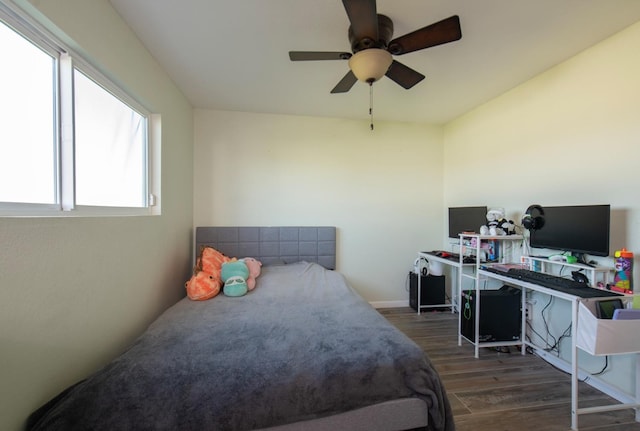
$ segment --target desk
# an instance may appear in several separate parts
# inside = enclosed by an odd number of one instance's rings
[[[460,311],[462,283],[465,275],[464,268],[469,268],[476,276],[484,258],[482,256],[486,254],[486,250],[483,246],[488,244],[488,241],[505,244],[520,241],[524,238],[520,235],[504,235],[500,236],[482,235],[467,233],[460,233],[459,237],[457,257],[451,256],[447,257],[437,256],[435,251],[430,252],[426,251],[422,251],[418,253],[418,260],[423,259],[430,261],[437,262],[455,269],[455,273],[451,281],[451,303],[426,306],[422,308],[451,306],[451,312]],[[503,252],[497,252],[497,256],[500,256],[500,261],[505,262],[507,256],[503,248]],[[420,312],[420,293],[421,287],[418,283],[418,315]],[[466,257],[473,257],[473,263],[464,263]],[[477,288],[477,277],[473,276],[468,278],[474,281]],[[509,247],[511,254],[513,254],[513,247]]]
[[[578,347],[577,342],[579,329],[578,325],[580,304],[595,300],[596,298],[583,298],[534,284],[480,269],[478,272],[481,277],[498,280],[506,284],[522,289],[522,310],[526,309],[526,291],[535,291],[571,302],[571,346],[572,350],[571,357],[571,430],[578,430],[578,415],[591,413],[634,408],[636,412],[636,420],[640,422],[640,404],[637,400],[640,400],[640,359],[636,354],[636,403],[625,403],[586,408],[578,408],[578,379],[579,375],[578,360]],[[521,331],[521,346],[522,354],[526,354],[526,347],[540,348],[533,343],[526,340],[526,315],[522,312]],[[608,298],[597,298],[599,300]],[[621,298],[619,295],[614,298]]]

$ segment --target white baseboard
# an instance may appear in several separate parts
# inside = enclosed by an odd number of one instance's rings
[[[393,301],[376,301],[370,302],[370,305],[377,309],[386,308],[391,308],[408,307],[409,305],[409,300],[397,300]]]

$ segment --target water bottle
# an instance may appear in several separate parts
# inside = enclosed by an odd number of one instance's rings
[[[623,248],[620,250],[616,250],[614,253],[615,262],[614,263],[615,270],[614,281],[614,286],[622,290],[629,291],[633,291],[633,280],[632,276],[633,260],[633,253]]]

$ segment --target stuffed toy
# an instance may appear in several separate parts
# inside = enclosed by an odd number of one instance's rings
[[[504,210],[503,208],[490,208],[486,215],[487,223],[480,227],[480,235],[486,235],[497,236],[510,235],[515,233],[515,225],[513,221],[505,219]]]
[[[226,296],[242,296],[256,287],[256,278],[260,275],[262,263],[254,258],[244,258],[242,259],[226,262],[222,265],[221,274],[221,279],[224,283],[223,292]]]
[[[203,271],[199,271],[191,277],[191,278],[186,284],[187,295],[192,300],[206,300],[215,297],[220,292],[221,284],[220,279],[215,277],[214,276]]]
[[[237,260],[234,258],[230,258],[221,253],[217,250],[211,247],[203,246],[201,250],[201,256],[199,260],[200,269],[208,273],[212,274],[218,278],[220,277],[220,271],[223,264],[227,262]]]
[[[203,246],[197,259],[194,269],[194,273],[189,281],[185,285],[188,297],[193,300],[205,300],[215,297],[220,291],[223,285],[221,278],[221,268],[224,263],[235,260],[224,255],[218,251],[211,247]]]
[[[221,272],[221,279],[224,283],[223,292],[227,296],[237,297],[245,295],[248,291],[248,287],[246,281],[249,276],[249,268],[243,260],[237,260],[232,262],[226,262],[222,265]]]
[[[243,260],[247,266],[249,271],[249,276],[246,281],[249,292],[254,289],[256,284],[256,278],[260,275],[262,263],[254,258],[245,258],[241,260]]]
[[[503,219],[499,220],[499,228],[501,228],[505,233],[505,235],[513,235],[516,233],[515,224],[513,220],[512,220]]]

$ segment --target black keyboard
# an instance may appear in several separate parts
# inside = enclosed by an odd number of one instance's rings
[[[482,268],[486,271],[538,285],[572,295],[584,298],[619,296],[624,295],[614,292],[592,288],[586,284],[574,280],[540,272],[532,271],[520,268],[511,268],[507,271],[502,270],[490,267]]]

